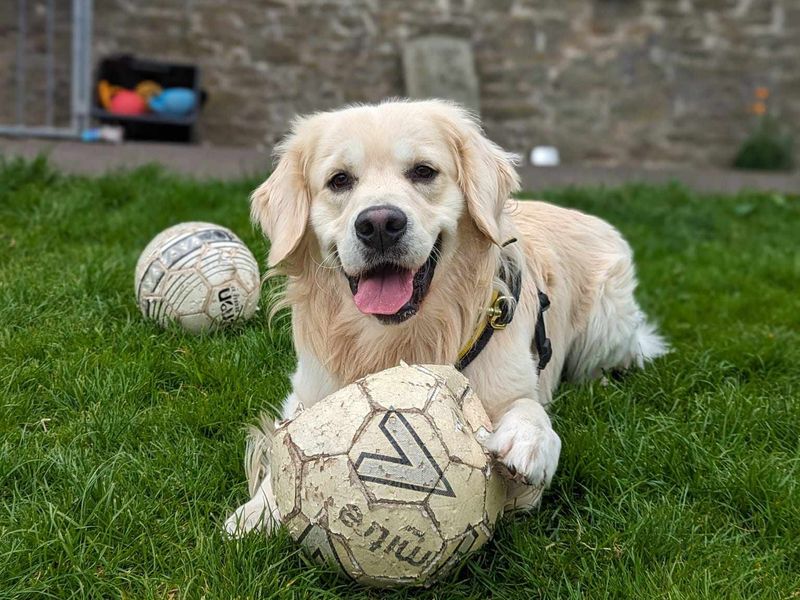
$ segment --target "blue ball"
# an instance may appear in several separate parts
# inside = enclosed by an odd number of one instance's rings
[[[163,116],[186,116],[194,110],[197,104],[197,96],[195,92],[188,88],[176,87],[166,89],[161,93],[150,98],[149,102],[149,106],[152,111]]]

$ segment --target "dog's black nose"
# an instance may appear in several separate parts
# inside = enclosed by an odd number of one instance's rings
[[[403,211],[393,205],[381,205],[365,209],[356,217],[355,228],[357,236],[366,246],[381,252],[386,250],[397,243],[403,236],[407,228],[407,217]]]

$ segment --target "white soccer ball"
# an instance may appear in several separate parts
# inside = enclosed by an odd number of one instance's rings
[[[164,326],[173,321],[180,323],[186,330],[196,333],[216,329],[251,317],[257,309],[260,292],[260,277],[257,262],[248,248],[231,230],[215,224],[199,222],[187,222],[170,227],[156,236],[146,247],[138,260],[135,276],[136,300],[144,316]]]
[[[467,554],[483,545],[491,536],[506,499],[506,483],[477,439],[490,433],[491,423],[465,377],[452,367],[403,365],[367,377],[334,393],[275,429],[271,456],[273,488],[284,525],[313,559],[334,565],[361,584],[386,586],[424,584],[442,576]]]

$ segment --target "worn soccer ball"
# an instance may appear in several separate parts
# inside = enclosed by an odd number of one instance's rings
[[[196,333],[216,329],[251,317],[257,309],[260,292],[260,277],[257,262],[245,244],[229,229],[212,223],[188,222],[170,227],[156,236],[147,246],[138,260],[135,275],[136,300],[144,316],[164,326],[174,320],[189,331]]]
[[[273,488],[284,525],[312,559],[334,565],[358,582],[377,586],[416,585],[432,582],[490,539],[506,498],[505,482],[478,440],[489,435],[492,426],[479,400],[464,377],[452,367],[402,365],[367,377],[329,396],[275,429],[271,456]]]

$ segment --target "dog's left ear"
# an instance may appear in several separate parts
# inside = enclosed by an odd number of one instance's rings
[[[277,152],[279,160],[272,174],[251,195],[251,214],[253,221],[258,223],[270,241],[270,249],[268,259],[269,266],[274,267],[292,255],[298,248],[307,228],[311,201],[305,179],[305,149],[302,131],[303,120],[299,120],[294,123],[292,131],[287,139],[278,146]]]
[[[514,165],[515,161],[512,155],[501,149],[498,145],[486,138],[477,123],[466,116],[462,116],[456,143],[457,147],[458,183],[465,197],[469,213],[480,231],[495,244],[502,244],[501,220],[502,212],[512,193],[520,189],[520,181]]]

